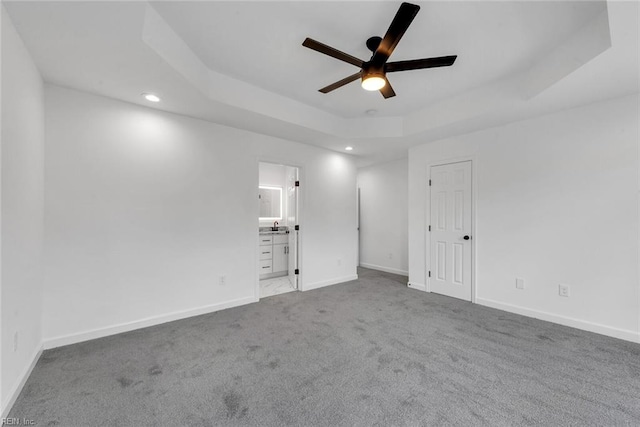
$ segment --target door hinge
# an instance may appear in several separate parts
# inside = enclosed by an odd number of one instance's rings
[[[431,271],[428,272],[428,277],[431,277]]]
[[[431,229],[431,225],[428,226],[428,230],[430,233]]]
[[[300,230],[299,226],[300,227],[299,225],[295,225],[294,228],[294,230],[299,231]]]
[[[299,269],[295,269],[294,272],[294,274],[298,275],[299,273]]]
[[[429,186],[433,185],[432,184],[432,180],[430,178],[429,180]]]
[[[295,186],[298,187],[300,186],[300,181],[295,181]]]

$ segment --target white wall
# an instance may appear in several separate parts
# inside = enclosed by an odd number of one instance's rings
[[[409,281],[418,285],[426,283],[427,254],[425,234],[425,221],[428,210],[427,181],[429,163],[465,156],[473,156],[476,184],[476,298],[479,303],[631,340],[639,340],[638,218],[638,95],[633,95],[420,146],[409,150]],[[565,299],[558,296],[559,283],[570,284],[571,297]],[[515,289],[515,277],[526,279],[526,290]]]
[[[367,267],[404,275],[408,273],[408,160],[407,158],[364,168],[358,170],[358,186],[360,190],[360,266]]]
[[[286,174],[285,176],[286,167],[283,165],[261,162],[259,166],[259,185],[275,186],[279,186],[284,188],[286,181]]]
[[[305,218],[301,222],[301,275],[303,290],[356,278],[355,167],[348,156],[310,146],[256,134],[54,86],[46,86],[45,245],[45,279],[44,326],[45,346],[53,346],[218,308],[255,301],[257,296],[258,206],[258,161],[264,161],[301,166]],[[226,275],[226,286],[219,285],[219,276]]]
[[[3,416],[11,405],[39,354],[42,337],[42,263],[43,211],[44,104],[42,79],[2,5],[2,93],[1,222],[1,277],[0,281],[1,319],[1,372],[0,403]],[[17,350],[14,352],[14,337],[17,333]]]

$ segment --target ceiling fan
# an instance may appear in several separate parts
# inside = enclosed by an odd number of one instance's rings
[[[379,90],[385,99],[396,95],[387,78],[385,73],[439,67],[450,66],[456,61],[457,55],[403,61],[387,62],[394,49],[419,11],[420,6],[404,2],[400,7],[390,25],[384,38],[373,36],[366,41],[367,48],[373,52],[369,61],[365,61],[326,45],[310,38],[306,38],[302,44],[303,46],[356,66],[360,68],[358,72],[334,83],[320,89],[319,92],[328,93],[358,79],[362,80],[362,88],[372,91]]]

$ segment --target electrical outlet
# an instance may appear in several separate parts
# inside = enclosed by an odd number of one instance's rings
[[[563,284],[559,284],[559,296],[564,297],[569,297],[570,295],[570,289],[569,285]]]
[[[18,333],[17,330],[14,334],[13,339],[13,351],[16,352],[18,348]]]
[[[219,282],[220,286],[225,286],[226,284],[226,277],[225,275],[221,275],[219,278]]]
[[[342,265],[342,261],[341,259],[337,259],[337,265],[340,266]]]
[[[522,290],[525,288],[525,282],[523,278],[516,278],[516,288]]]
[[[389,260],[393,259],[393,254],[391,253],[388,254],[388,259],[391,259]]]

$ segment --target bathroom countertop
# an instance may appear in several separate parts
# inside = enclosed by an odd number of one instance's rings
[[[259,230],[259,234],[262,235],[269,235],[284,234],[288,234],[289,232],[288,227],[278,227],[277,231],[272,230],[272,227],[260,227]]]

